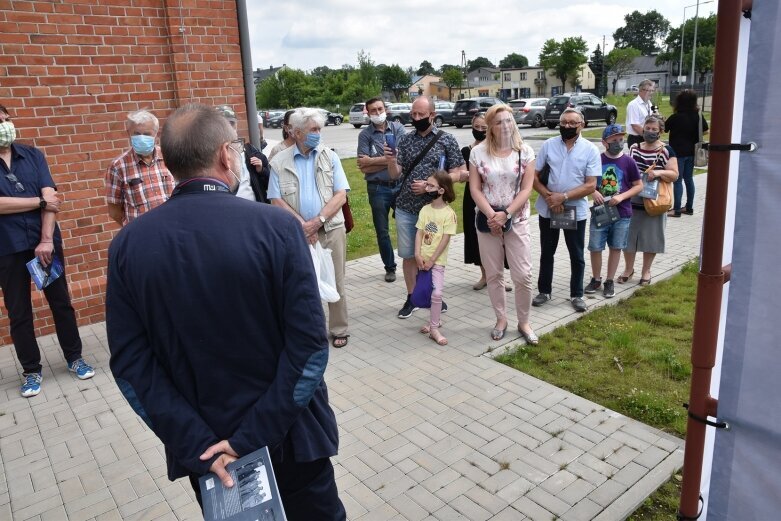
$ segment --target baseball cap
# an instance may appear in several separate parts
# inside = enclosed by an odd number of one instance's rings
[[[602,136],[602,140],[606,140],[612,136],[619,134],[624,135],[625,133],[624,129],[623,129],[622,125],[618,124],[612,124],[607,126],[603,132]]]
[[[230,121],[230,120],[237,121],[236,115],[233,109],[226,105],[216,107],[217,112]]]

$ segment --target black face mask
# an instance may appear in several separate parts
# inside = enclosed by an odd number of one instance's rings
[[[483,131],[472,129],[472,134],[476,141],[483,141],[486,139],[487,131]]]
[[[424,132],[431,126],[431,122],[428,117],[417,120],[415,119],[411,119],[411,123],[414,128],[419,132]]]
[[[578,131],[577,127],[566,127],[560,126],[559,130],[562,138],[566,141],[571,139],[577,136]]]

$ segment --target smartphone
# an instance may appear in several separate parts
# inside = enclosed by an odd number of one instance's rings
[[[393,133],[389,132],[385,134],[385,141],[387,145],[393,151],[394,155],[396,151],[396,141],[395,136]]]

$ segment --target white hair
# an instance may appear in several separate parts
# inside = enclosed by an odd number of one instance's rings
[[[155,133],[159,130],[159,119],[153,114],[146,110],[139,110],[137,111],[131,112],[127,115],[127,119],[125,124],[126,130],[130,131],[135,126],[151,122],[154,125]]]
[[[293,130],[304,130],[310,121],[315,123],[322,128],[325,124],[325,118],[322,112],[321,113],[318,109],[303,107],[301,108],[297,108],[291,115],[289,119],[289,124]]]

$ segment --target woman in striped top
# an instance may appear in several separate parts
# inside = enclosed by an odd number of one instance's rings
[[[657,253],[665,253],[665,237],[666,213],[659,216],[650,216],[645,210],[642,197],[634,196],[631,200],[633,210],[627,247],[624,251],[625,268],[623,274],[618,279],[618,283],[625,283],[633,277],[635,257],[638,251],[643,252],[642,270],[639,285],[649,285],[651,280],[651,266]],[[645,118],[643,129],[643,142],[630,146],[630,155],[636,162],[640,171],[647,173],[648,180],[659,179],[668,182],[674,182],[678,177],[678,167],[675,153],[671,147],[660,140],[661,133],[664,129],[664,121],[660,116],[650,115]]]

